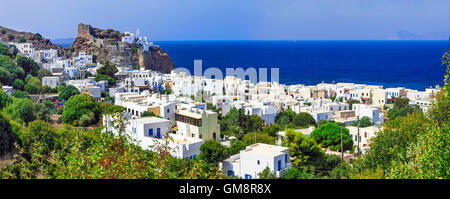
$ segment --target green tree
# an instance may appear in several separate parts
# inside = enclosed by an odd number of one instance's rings
[[[205,141],[200,147],[200,153],[199,158],[210,164],[216,164],[224,159],[228,156],[228,152],[226,147],[220,144],[220,142],[213,140],[208,140],[210,141]]]
[[[14,97],[19,98],[30,98],[29,94],[27,92],[19,90],[14,90],[16,91],[13,91],[11,95]]]
[[[67,101],[69,98],[75,95],[81,94],[80,93],[80,92],[75,86],[71,85],[68,85],[70,86],[64,87],[63,88],[61,92],[59,92],[58,98],[60,101],[65,100]]]
[[[284,111],[278,112],[275,118],[275,122],[281,126],[281,128],[285,128],[288,125],[292,123],[294,119],[296,114],[292,111],[291,110],[288,110]]]
[[[257,143],[262,143],[274,145],[275,143],[275,138],[268,135],[269,134],[262,133],[255,132],[251,133],[248,133],[243,137],[242,141],[248,145],[254,144]]]
[[[15,79],[13,83],[13,88],[17,90],[24,90],[25,82],[24,84],[23,80],[19,79]]]
[[[58,135],[50,124],[44,121],[36,120],[37,121],[30,122],[27,129],[22,133],[21,139],[22,147],[27,151],[31,151],[31,149],[37,147],[42,153],[46,154],[50,153],[54,148],[56,144],[56,140],[58,139]]]
[[[4,115],[0,113],[0,155],[3,155],[11,150],[15,141],[16,141],[16,136],[11,128],[11,126],[9,122],[5,117]]]
[[[52,75],[51,71],[50,71],[46,69],[40,69],[37,71],[39,79],[42,80],[42,78],[48,76],[52,76]]]
[[[328,122],[330,123],[325,124],[314,130],[311,134],[311,138],[317,142],[321,147],[325,148],[329,148],[333,150],[340,150],[341,148],[341,126],[336,123]],[[353,141],[350,136],[349,131],[347,128],[343,127],[342,133],[343,141],[343,146],[344,150],[351,150],[353,145]]]
[[[101,67],[96,71],[98,75],[104,75],[114,78],[114,74],[118,72],[118,70],[115,65],[114,66],[111,62],[107,61],[106,61],[105,65]]]
[[[230,142],[229,155],[232,155],[240,153],[240,151],[245,149],[247,145],[246,143],[238,139],[231,139]]]
[[[100,114],[100,108],[98,104],[96,103],[92,97],[86,94],[79,94],[69,98],[69,99],[65,104],[62,116],[62,121],[67,124],[79,125],[79,121],[82,116],[84,115],[88,115],[89,116],[91,112],[94,116],[93,119],[95,119],[90,122],[92,123],[97,122]]]
[[[258,174],[259,179],[278,179],[278,178],[275,173],[276,172],[271,171],[269,167],[266,167],[263,171]]]
[[[37,73],[40,68],[38,64],[34,61],[33,60],[23,56],[17,55],[15,59],[15,61],[19,67],[24,68],[22,69],[26,72],[25,73],[33,76],[37,76],[38,75]]]
[[[24,88],[26,89],[24,90],[30,94],[39,94],[43,92],[42,84],[38,77],[31,77],[27,82]]]
[[[370,139],[370,148],[366,151],[365,155],[356,162],[355,162],[354,166],[361,172],[367,169],[375,171],[378,167],[387,174],[389,172],[393,161],[398,161],[402,157],[406,157],[409,146],[417,142],[418,136],[426,132],[425,126],[430,121],[421,113],[414,113],[404,117],[399,117],[384,124],[384,128],[382,131],[376,132],[376,136]]]
[[[264,126],[263,128],[263,132],[273,137],[276,137],[276,133],[277,133],[282,130],[281,126],[275,123],[276,124],[273,124],[269,126]]]
[[[298,169],[303,168],[309,165],[311,161],[321,158],[323,154],[323,152],[314,141],[300,132],[296,132],[292,129],[286,129],[286,138],[283,145],[289,148],[289,152],[291,157],[293,158],[292,165]]]
[[[30,122],[34,120],[35,120],[34,103],[30,100],[26,98],[14,98],[12,103],[9,105],[4,109],[5,113],[15,120],[20,120],[26,123]]]
[[[360,127],[365,128],[363,127],[367,127],[373,125],[373,123],[372,123],[370,118],[366,116],[365,116],[361,118],[360,121]]]
[[[37,103],[36,105],[35,103],[35,118],[38,120],[49,121],[51,113],[50,114],[50,110],[45,104],[41,103]]]
[[[114,78],[107,75],[98,74],[95,78],[96,83],[97,82],[104,81],[108,81],[108,85],[111,87],[115,85],[115,80]]]
[[[306,127],[310,125],[315,125],[315,120],[309,113],[303,112],[298,113],[300,114],[295,115],[295,117],[293,119],[293,124],[298,127]]]
[[[0,109],[2,109],[7,106],[11,103],[12,103],[12,99],[5,91],[1,90],[0,91]]]
[[[284,179],[312,179],[316,178],[315,174],[313,172],[309,172],[307,168],[304,168],[300,170],[294,167],[291,168],[287,170],[286,169],[281,178]]]

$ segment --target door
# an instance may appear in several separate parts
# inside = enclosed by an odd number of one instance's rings
[[[157,138],[161,138],[161,135],[160,128],[157,128]]]

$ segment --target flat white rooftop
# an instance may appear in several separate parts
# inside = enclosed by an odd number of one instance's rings
[[[284,147],[267,144],[259,143],[254,144],[249,146],[244,150],[240,152],[257,154],[262,155],[271,156],[275,156],[281,154],[289,148],[285,147]]]
[[[144,124],[154,123],[169,122],[171,121],[169,120],[168,120],[156,117],[144,117],[136,119],[135,120],[136,122]]]

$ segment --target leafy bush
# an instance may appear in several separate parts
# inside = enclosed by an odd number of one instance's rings
[[[94,119],[90,122],[93,123],[97,122],[100,114],[100,108],[98,104],[96,103],[92,97],[86,94],[81,94],[73,96],[65,103],[65,104],[62,116],[62,121],[67,124],[71,124],[78,125],[78,123],[83,115],[88,115],[88,117],[91,112],[94,114],[93,118]]]
[[[329,148],[332,150],[341,150],[341,126],[336,123],[331,122],[327,122],[329,123],[323,125],[316,129],[311,133],[311,138],[317,142],[321,147],[325,148]],[[343,143],[343,149],[346,150],[351,150],[353,145],[353,141],[350,136],[349,131],[347,128],[343,127],[342,131]]]

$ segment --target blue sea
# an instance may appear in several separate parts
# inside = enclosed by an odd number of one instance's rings
[[[347,82],[377,85],[382,85],[386,88],[391,87],[403,87],[420,90],[437,85],[443,86],[443,78],[445,71],[445,66],[441,65],[441,55],[449,50],[450,41],[157,41],[156,44],[169,54],[176,67],[187,67],[193,75],[193,59],[202,59],[203,71],[210,67],[218,67],[225,75],[225,69],[241,67],[245,69],[250,67],[259,68],[268,68],[268,80],[270,80],[270,68],[279,68],[279,82],[285,84],[300,84],[313,85],[323,82],[329,83],[336,82]],[[69,47],[71,44],[62,44]]]
[[[187,67],[193,75],[193,59],[202,59],[203,71],[210,67],[218,67],[225,75],[225,69],[241,67],[245,69],[249,67],[260,68],[268,68],[269,73],[268,77],[270,81],[270,68],[279,68],[279,82],[285,84],[300,84],[313,85],[323,82],[329,83],[336,82],[348,82],[377,85],[382,85],[386,88],[391,87],[405,87],[413,89],[423,90],[431,86],[439,85],[443,86],[443,78],[446,66],[441,65],[441,57],[449,48],[449,41],[157,41],[156,44],[169,54],[176,67]]]

